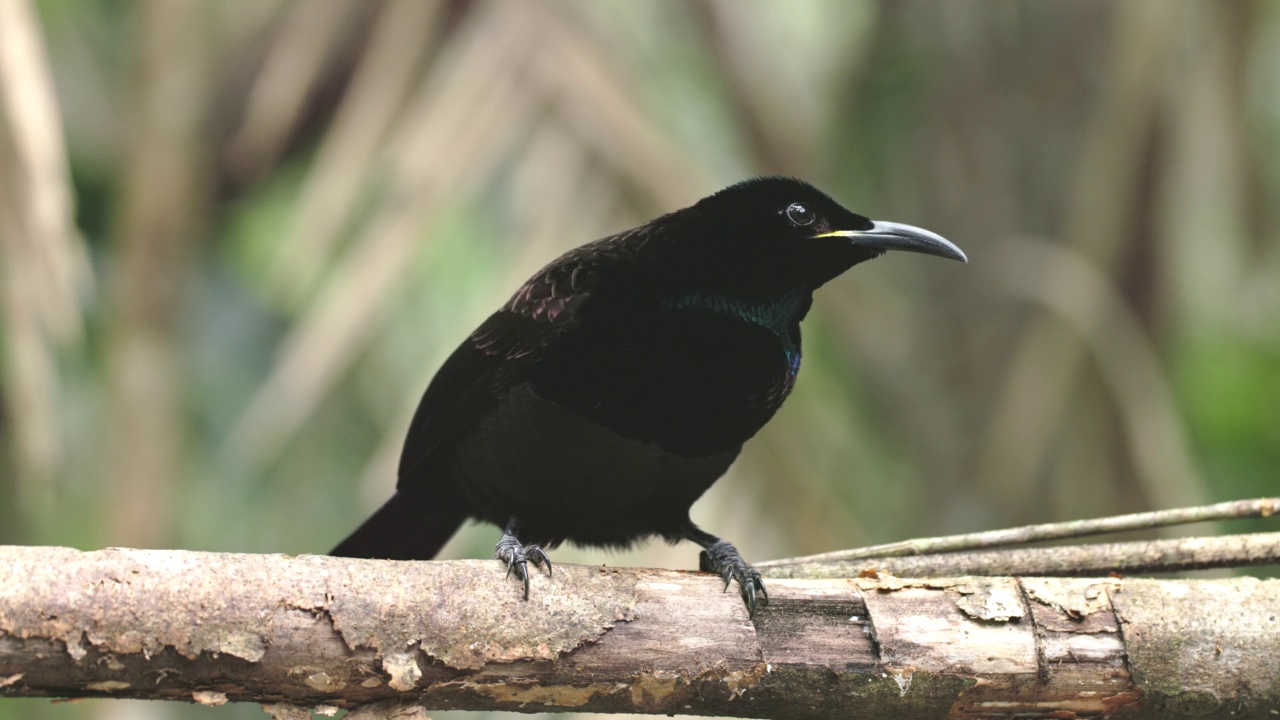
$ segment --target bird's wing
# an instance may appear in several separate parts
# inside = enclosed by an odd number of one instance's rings
[[[626,232],[576,248],[546,266],[520,287],[506,304],[481,324],[446,361],[428,386],[411,424],[399,467],[400,489],[423,482],[419,471],[446,441],[469,428],[487,411],[501,389],[517,381],[524,369],[537,360],[558,338],[581,322],[582,312],[600,286],[613,285],[628,263],[619,262],[643,245],[643,238]]]

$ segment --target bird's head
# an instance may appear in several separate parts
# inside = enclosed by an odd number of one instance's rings
[[[728,276],[759,282],[765,275],[782,284],[814,289],[861,262],[877,257],[887,250],[904,250],[968,262],[965,254],[957,246],[933,232],[904,224],[872,220],[848,210],[812,185],[794,178],[764,177],[738,183],[705,198],[689,209],[698,240]]]

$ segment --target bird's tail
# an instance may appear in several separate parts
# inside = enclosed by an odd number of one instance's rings
[[[358,528],[329,553],[331,556],[404,560],[431,560],[467,518],[466,504],[453,493],[429,497],[419,497],[398,492]]]

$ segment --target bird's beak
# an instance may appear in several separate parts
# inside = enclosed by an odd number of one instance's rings
[[[826,232],[813,236],[814,238],[845,237],[855,246],[884,250],[897,250],[921,253],[952,259],[967,263],[967,257],[961,249],[941,236],[921,228],[892,222],[872,221],[872,228],[864,230],[841,230]]]

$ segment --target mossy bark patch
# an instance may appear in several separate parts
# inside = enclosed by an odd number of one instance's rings
[[[229,655],[256,663],[263,655],[272,615],[271,611],[234,593],[241,584],[255,584],[270,566],[260,562],[217,561],[217,573],[207,573],[210,557],[201,556],[202,573],[190,572],[194,560],[190,554],[113,549],[87,553],[68,548],[16,548],[7,553],[10,561],[0,568],[0,633],[24,638],[39,637],[63,642],[72,658],[79,660],[93,647],[110,653],[156,655],[169,647],[188,659],[204,654]],[[227,591],[214,593],[198,586],[197,577],[206,582],[215,580]],[[204,618],[199,624],[172,622],[175,615]],[[188,585],[180,581],[187,574],[194,578]],[[254,557],[225,555],[218,558]]]
[[[1273,716],[1280,707],[1280,659],[1274,649],[1280,646],[1280,580],[1259,580],[1252,577],[1194,583],[1126,578],[1111,594],[1121,624],[1130,667],[1137,687],[1174,717],[1225,716]]]

